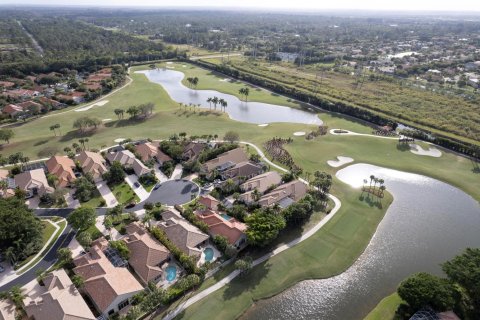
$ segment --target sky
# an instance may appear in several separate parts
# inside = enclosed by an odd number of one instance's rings
[[[163,7],[195,7],[238,8],[248,9],[261,8],[267,8],[280,10],[285,9],[290,9],[305,10],[310,9],[321,10],[344,9],[379,10],[402,11],[461,11],[465,12],[474,11],[480,11],[480,0],[398,0],[394,1],[390,0],[287,0],[174,0],[77,0],[73,1],[65,0],[0,0],[0,4],[67,5],[104,6]]]

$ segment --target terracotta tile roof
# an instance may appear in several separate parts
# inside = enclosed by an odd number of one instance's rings
[[[13,90],[5,91],[3,94],[7,96],[14,97],[30,97],[39,95],[39,93],[38,91],[23,89],[15,89]]]
[[[222,172],[222,176],[228,179],[228,178],[243,177],[248,177],[248,178],[259,174],[263,172],[263,168],[259,165],[250,161],[244,161],[242,162],[236,163],[233,167]]]
[[[143,162],[146,162],[152,159],[152,158],[156,158],[158,162],[165,162],[170,161],[173,159],[167,155],[160,150],[159,148],[159,144],[156,142],[147,142],[145,143],[139,144],[135,146],[136,151],[140,157]]]
[[[43,169],[35,169],[18,174],[14,177],[15,183],[20,189],[27,191],[36,188],[38,189],[38,195],[42,195],[45,193],[50,193],[54,191],[54,189],[48,185],[48,182],[45,173]]]
[[[111,164],[112,162],[117,161],[121,163],[119,164],[126,165],[132,165],[135,159],[135,156],[131,151],[127,150],[120,150],[122,151],[108,153],[106,157]]]
[[[98,153],[91,152],[87,151],[82,151],[76,158],[79,162],[84,172],[91,173],[94,178],[98,178],[108,171],[105,165],[105,161],[102,156]]]
[[[288,197],[295,201],[299,200],[305,196],[308,190],[308,186],[299,180],[295,180],[288,183],[283,184],[273,190],[269,193],[262,196],[259,201],[260,205],[265,206],[270,206]]]
[[[165,221],[158,223],[157,226],[164,231],[169,239],[182,251],[190,256],[200,257],[201,251],[196,247],[206,240],[210,237],[205,234],[196,227],[192,225],[185,220],[172,217]]]
[[[204,222],[209,226],[209,231],[213,236],[220,235],[226,237],[230,244],[235,245],[242,237],[245,238],[245,231],[247,228],[246,224],[240,222],[233,218],[229,219],[228,221],[223,218],[217,213],[213,211],[209,210],[203,211],[197,211],[196,214],[199,219]]]
[[[243,150],[242,148],[237,148],[221,154],[218,157],[208,161],[203,164],[202,169],[206,172],[210,172],[217,167],[224,164],[228,162],[238,163],[243,162],[248,160],[248,158],[246,154]]]
[[[202,204],[208,209],[213,210],[217,210],[218,204],[220,204],[220,201],[210,195],[205,195],[207,196],[200,196],[198,202]]]
[[[28,316],[37,320],[59,320],[68,319],[83,320],[96,319],[78,291],[64,270],[60,269],[47,275],[44,281],[46,291],[39,296],[34,298],[27,297],[24,301],[25,306],[25,310]]]
[[[0,87],[9,88],[15,86],[15,83],[14,82],[4,81],[0,81]]]
[[[0,180],[4,180],[8,178],[9,174],[9,171],[4,169],[0,169]]]
[[[15,115],[15,114],[23,112],[23,108],[20,106],[13,104],[8,104],[2,109],[2,113],[8,114],[11,115]]]
[[[139,222],[134,222],[127,226],[126,227],[127,237],[123,238],[131,252],[129,262],[135,271],[145,283],[152,281],[157,277],[161,275],[162,273],[161,265],[170,259],[170,251],[160,243],[141,226]]]
[[[19,103],[16,104],[25,110],[30,108],[37,109],[35,110],[40,111],[42,109],[42,105],[36,102],[32,101],[27,101]]]
[[[76,178],[72,169],[75,168],[75,163],[70,158],[63,156],[54,156],[45,162],[49,173],[54,175],[58,178],[57,185],[61,187],[64,187],[68,185],[73,182]]]
[[[199,156],[202,151],[206,148],[206,144],[202,143],[190,142],[185,147],[182,156],[185,159],[193,159]]]
[[[263,193],[273,186],[276,186],[281,183],[281,177],[279,173],[275,171],[271,171],[259,175],[252,178],[243,183],[240,187],[244,193],[240,195],[240,200],[245,201],[243,202],[249,203],[254,201],[253,194],[253,190],[257,190],[261,194]]]
[[[101,312],[105,312],[117,297],[123,295],[132,295],[142,290],[143,288],[133,275],[129,272],[127,268],[118,267],[114,267],[103,252],[108,246],[108,242],[104,238],[100,238],[92,243],[92,247],[88,253],[75,259],[73,263],[77,266],[73,269],[74,273],[81,275],[85,279],[84,289]]]

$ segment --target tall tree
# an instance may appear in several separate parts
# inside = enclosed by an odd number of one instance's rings
[[[94,208],[89,207],[81,207],[74,210],[67,218],[68,223],[72,225],[73,228],[79,231],[83,231],[87,229],[95,224],[97,215]]]

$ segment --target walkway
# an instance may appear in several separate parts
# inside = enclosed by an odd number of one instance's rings
[[[146,191],[143,186],[139,183],[140,185],[139,187],[135,187],[134,185],[137,181],[138,183],[138,177],[134,174],[133,174],[125,177],[125,180],[130,187],[136,194],[140,199],[139,203],[145,200],[149,197],[149,192]]]
[[[172,180],[181,179],[183,170],[183,168],[181,164],[177,164],[175,167],[173,172],[169,180]]]
[[[382,136],[370,134],[365,134],[353,132],[348,130],[340,129],[332,129],[328,131],[333,135],[346,136],[364,136],[377,138],[394,140],[398,140],[400,138],[398,137],[392,137]],[[338,133],[334,131],[342,131],[342,133]]]
[[[334,202],[335,206],[327,216],[311,229],[301,236],[277,248],[271,252],[253,261],[252,267],[256,266],[292,247],[309,238],[319,230],[327,223],[331,220],[341,207],[341,203],[339,199],[332,195],[328,195]],[[228,284],[240,274],[240,270],[236,270],[212,286],[202,291],[185,301],[174,310],[165,316],[162,320],[171,320],[184,311],[188,307],[204,298]],[[268,163],[269,165],[278,169],[284,172],[288,172],[288,170],[271,162],[257,146],[251,143],[243,141],[239,143],[248,145],[254,148],[258,153],[264,162]],[[307,183],[304,179],[300,179],[302,182]]]
[[[161,171],[157,165],[154,166],[155,175],[159,181],[160,183],[164,182],[168,180],[168,177]]]
[[[104,199],[107,207],[113,207],[119,204],[117,200],[109,188],[107,184],[104,180],[101,181],[96,183],[96,186],[99,191],[101,195]]]

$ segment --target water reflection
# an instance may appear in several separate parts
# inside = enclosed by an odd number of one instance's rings
[[[343,274],[328,279],[304,281],[279,295],[267,300],[261,301],[244,315],[244,319],[361,319],[385,296],[394,291],[399,282],[411,273],[422,271],[440,273],[440,263],[444,262],[468,247],[480,247],[480,207],[478,202],[460,190],[442,182],[426,177],[365,164],[355,164],[338,171],[337,176],[340,180],[358,189],[371,174],[383,179],[388,190],[393,194],[395,199],[366,250],[354,264]]]
[[[235,96],[218,92],[213,90],[193,90],[185,87],[181,82],[185,74],[178,71],[157,69],[155,70],[138,71],[137,73],[143,73],[151,81],[162,85],[173,100],[185,104],[199,104],[204,108],[210,107],[206,100],[210,97],[216,96],[227,101],[228,105],[226,111],[232,119],[239,121],[258,124],[278,122],[284,122],[310,124],[323,124],[316,114],[301,110],[283,106],[254,102],[253,101],[246,103],[240,100]],[[220,106],[216,107],[220,110]]]

